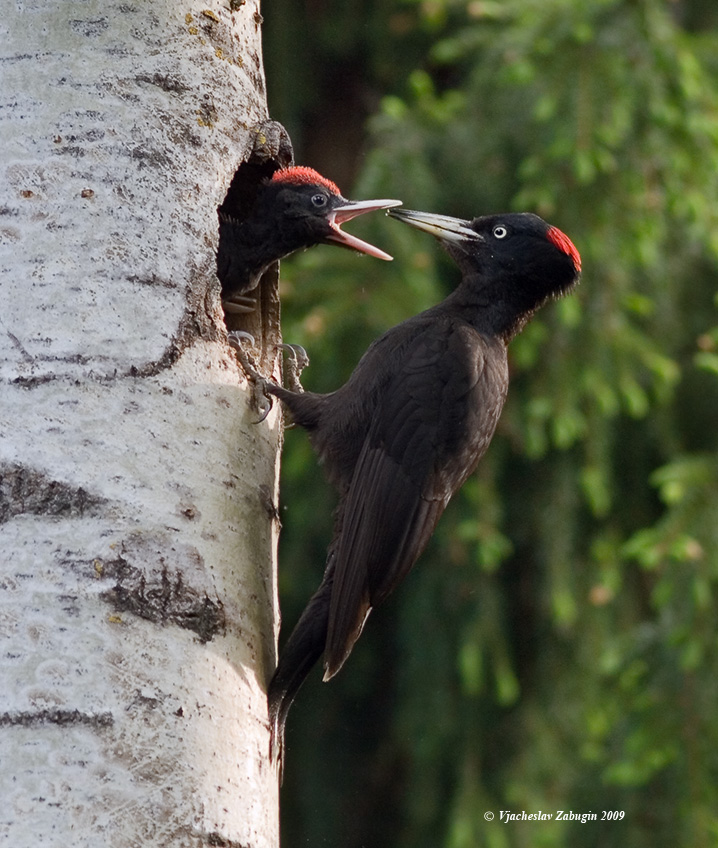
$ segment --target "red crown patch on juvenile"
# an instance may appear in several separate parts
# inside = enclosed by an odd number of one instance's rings
[[[566,234],[554,226],[550,226],[547,233],[548,239],[572,259],[577,272],[581,272],[581,258],[579,252]]]
[[[332,193],[341,196],[341,192],[335,183],[325,178],[312,168],[301,166],[297,166],[278,170],[272,175],[272,182],[281,182],[290,184],[305,185],[321,185]]]

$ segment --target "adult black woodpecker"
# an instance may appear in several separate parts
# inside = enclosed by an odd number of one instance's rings
[[[389,330],[369,347],[345,385],[330,394],[298,393],[270,383],[263,387],[286,405],[294,422],[305,428],[331,482],[340,494],[323,581],[304,611],[284,647],[268,693],[273,756],[281,758],[285,723],[289,708],[311,667],[324,654],[324,681],[334,676],[346,661],[372,609],[386,599],[408,573],[426,545],[449,500],[476,467],[494,433],[508,389],[507,345],[543,303],[570,291],[580,278],[580,254],[566,235],[534,214],[502,214],[463,220],[415,211],[393,210],[388,214],[437,238],[462,271],[461,283],[443,302]]]
[[[254,301],[247,295],[255,289],[262,275],[272,263],[298,250],[322,243],[335,244],[385,260],[393,259],[387,253],[341,230],[342,224],[362,214],[400,205],[398,200],[349,201],[344,198],[335,184],[309,167],[291,167],[278,170],[260,187],[251,212],[247,218],[241,221],[223,212],[219,212],[220,238],[217,259],[217,273],[222,286],[222,298],[225,312],[252,312]]]

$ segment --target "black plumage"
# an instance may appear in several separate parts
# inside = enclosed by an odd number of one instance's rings
[[[340,495],[324,578],[285,645],[268,691],[274,756],[281,756],[286,715],[307,673],[323,653],[326,681],[336,674],[347,659],[371,609],[381,603],[406,576],[425,547],[447,503],[473,471],[492,439],[508,389],[507,344],[546,299],[567,293],[580,275],[580,256],[566,235],[531,213],[494,215],[468,221],[397,209],[389,215],[435,235],[462,270],[461,284],[441,303],[391,329],[371,345],[344,386],[329,394],[298,393],[270,384],[266,391],[282,399],[295,423],[305,428],[330,480]]]
[[[339,245],[385,260],[393,258],[383,251],[341,230],[341,224],[365,213],[400,205],[398,200],[349,201],[343,198],[337,186],[312,169],[305,167],[291,167],[276,171],[271,179],[261,185],[251,211],[246,218],[239,220],[223,212],[219,213],[220,238],[217,259],[217,274],[222,286],[222,297],[226,312],[250,312],[254,303],[246,296],[255,289],[262,275],[272,263],[298,250],[322,243]]]

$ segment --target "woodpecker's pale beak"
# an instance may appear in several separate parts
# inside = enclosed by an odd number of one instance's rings
[[[329,213],[328,220],[332,233],[325,240],[383,260],[392,261],[393,257],[376,247],[356,237],[341,230],[342,224],[356,217],[370,212],[389,208],[401,205],[401,200],[371,200],[354,202],[350,201],[344,201],[339,205],[334,207]]]
[[[467,240],[484,241],[483,237],[472,229],[469,221],[436,214],[407,210],[392,210],[387,214],[413,227],[429,233],[440,240],[450,242],[462,242]]]

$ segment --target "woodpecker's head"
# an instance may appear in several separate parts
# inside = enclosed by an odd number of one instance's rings
[[[217,259],[217,273],[222,285],[222,297],[226,312],[245,312],[254,310],[255,299],[246,296],[256,288],[262,275],[275,262],[298,250],[323,243],[339,245],[380,259],[391,260],[391,256],[378,248],[341,230],[342,224],[362,214],[401,205],[399,200],[373,200],[353,202],[343,198],[336,185],[312,169],[305,167],[291,167],[276,171],[272,177],[260,186],[250,214],[240,219],[223,211],[219,212],[219,245]]]
[[[276,225],[278,238],[282,243],[282,255],[286,255],[294,250],[322,243],[335,244],[384,260],[391,260],[391,256],[378,248],[341,230],[341,225],[358,216],[373,211],[390,208],[401,204],[400,200],[386,200],[349,201],[344,198],[335,184],[309,167],[292,167],[277,171],[261,191],[256,208],[256,216],[266,215]]]
[[[390,215],[414,227],[434,235],[460,267],[465,276],[474,276],[495,281],[519,290],[537,307],[548,297],[564,294],[578,282],[581,269],[581,259],[577,249],[565,234],[536,215],[529,213],[510,213],[478,217],[468,221],[434,214],[401,209],[389,211]]]

